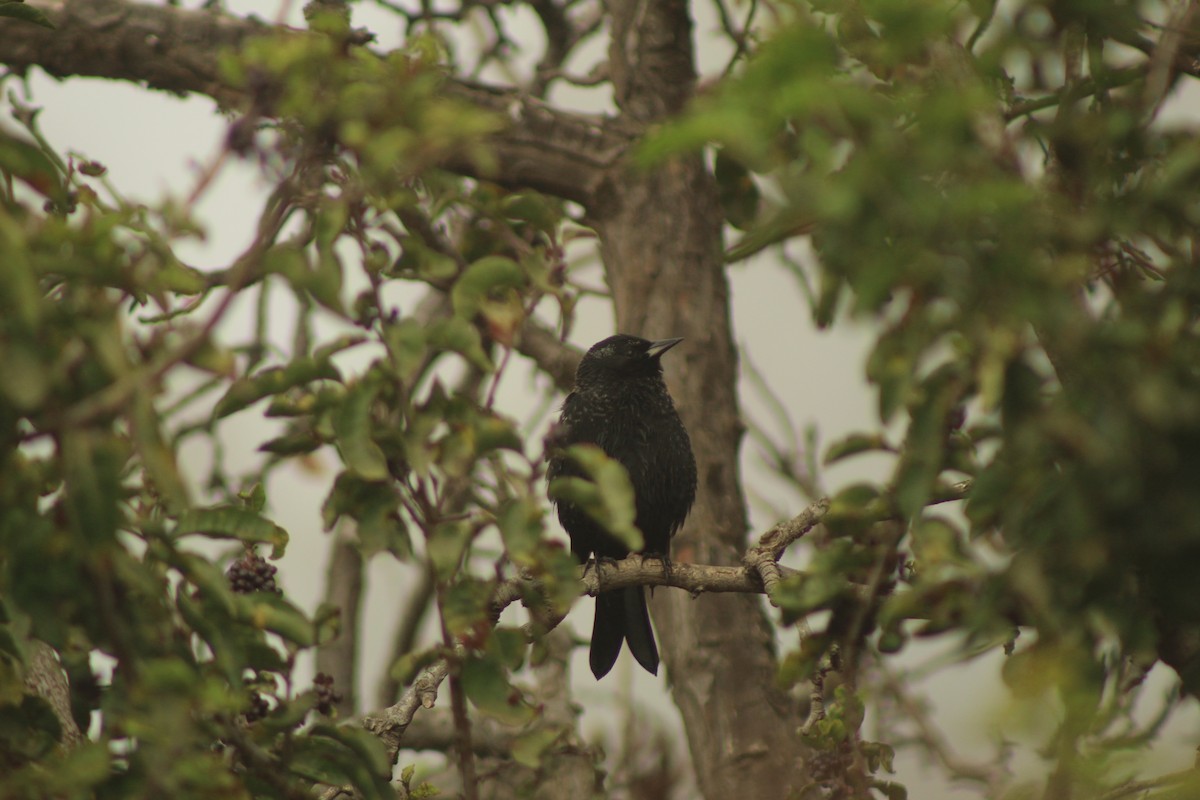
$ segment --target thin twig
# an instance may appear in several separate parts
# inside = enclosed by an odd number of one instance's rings
[[[291,200],[293,184],[289,181],[278,187],[260,221],[258,235],[250,246],[228,271],[227,290],[204,325],[180,345],[141,369],[136,369],[117,381],[73,406],[63,415],[61,428],[70,429],[85,426],[96,418],[116,413],[139,388],[159,382],[171,368],[191,357],[208,343],[211,334],[239,294],[239,290],[249,281],[263,254],[271,245],[294,209]]]
[[[449,672],[452,717],[455,725],[455,740],[463,791],[464,800],[479,800],[479,790],[472,739],[471,722],[468,715],[466,698],[462,680],[462,670],[463,660],[457,654]],[[441,619],[443,640],[447,648],[453,649],[454,641],[447,626],[443,615]],[[444,606],[439,592],[439,611]]]
[[[1196,4],[1194,0],[1175,14],[1165,27],[1162,36],[1150,56],[1147,78],[1143,87],[1142,103],[1147,112],[1147,119],[1155,119],[1169,94],[1175,78],[1180,72],[1178,65],[1179,57],[1185,34],[1190,28],[1191,21],[1196,11]]]
[[[821,498],[798,515],[785,522],[779,523],[763,534],[756,545],[748,550],[742,560],[744,567],[758,575],[768,597],[773,597],[775,589],[783,577],[783,568],[777,562],[788,546],[800,538],[817,525],[829,510],[830,502],[829,498]]]
[[[942,734],[933,723],[924,704],[919,701],[906,691],[904,683],[880,661],[877,665],[881,679],[880,687],[897,705],[900,711],[916,728],[919,742],[956,778],[986,784],[989,788],[989,796],[997,796],[1001,787],[1001,773],[995,768],[966,762],[954,753]]]
[[[1144,781],[1131,781],[1110,790],[1100,797],[1100,800],[1119,800],[1155,790],[1190,782],[1193,788],[1200,785],[1200,773],[1195,769],[1188,769]]]
[[[419,570],[417,581],[411,591],[405,611],[396,626],[393,642],[388,661],[394,663],[413,650],[421,623],[431,604],[434,592],[433,572],[429,570]],[[396,702],[399,695],[400,683],[388,671],[380,682],[377,697],[379,705],[386,707]]]

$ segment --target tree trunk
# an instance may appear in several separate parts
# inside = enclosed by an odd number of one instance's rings
[[[715,181],[699,158],[675,160],[652,173],[618,165],[591,211],[614,301],[618,330],[654,338],[682,336],[685,341],[663,362],[668,382],[691,437],[700,476],[697,499],[688,523],[673,542],[673,557],[679,561],[723,565],[736,564],[747,543],[746,509],[739,478],[738,453],[743,429],[736,396],[737,367],[722,246],[722,219]],[[798,739],[799,718],[795,703],[775,683],[776,664],[772,633],[759,595],[707,594],[695,599],[681,592],[659,591],[651,604],[674,701],[681,711],[700,788],[709,799],[739,796],[765,799],[795,797],[805,783],[802,760],[807,751]],[[625,118],[644,124],[681,111],[694,90],[695,78],[688,7],[682,0],[639,1],[612,0],[613,32],[609,63],[617,99]]]

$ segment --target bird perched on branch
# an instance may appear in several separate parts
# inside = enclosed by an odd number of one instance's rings
[[[635,495],[635,524],[644,537],[643,553],[667,558],[671,538],[682,525],[694,501],[697,476],[690,440],[664,383],[660,357],[682,339],[649,340],[618,333],[591,346],[577,368],[574,390],[565,399],[553,440],[559,447],[552,451],[547,478],[583,474],[562,448],[576,444],[594,444],[626,469]],[[647,609],[644,587],[636,586],[597,595],[589,662],[597,680],[612,670],[624,640],[638,663],[655,675],[660,661]],[[557,500],[558,518],[570,537],[572,554],[583,564],[593,555],[598,559],[621,559],[630,554],[630,547],[569,500]]]

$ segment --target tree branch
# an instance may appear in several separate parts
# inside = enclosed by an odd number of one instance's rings
[[[50,705],[60,725],[60,733],[59,740],[64,748],[72,748],[84,741],[84,735],[79,729],[71,712],[70,685],[66,674],[54,649],[49,645],[39,640],[30,641],[28,661],[24,684],[27,692],[40,696]]]
[[[621,561],[593,563],[580,568],[581,594],[595,595],[601,592],[636,586],[669,586],[683,589],[695,597],[703,594],[718,593],[764,594],[764,583],[757,569],[746,566],[715,566],[672,562],[668,568],[660,558],[634,555]],[[382,739],[393,761],[404,746],[405,733],[420,708],[433,708],[436,702],[438,689],[449,673],[449,661],[443,658],[425,668],[405,691],[397,703],[362,719],[362,726]],[[823,499],[807,508],[793,519],[769,529],[754,549],[769,553],[780,552],[816,524],[828,509],[829,500]],[[490,604],[493,625],[505,608],[523,597],[522,585],[532,580],[525,576],[517,576],[499,583],[493,591]],[[564,617],[539,619],[537,635],[556,628]],[[778,578],[804,574],[798,571],[775,564]],[[535,636],[533,623],[526,626],[526,635]],[[456,657],[466,654],[461,645],[456,645]]]
[[[760,537],[758,544],[748,550],[743,558],[743,565],[757,574],[768,597],[773,596],[774,590],[784,575],[784,569],[777,562],[788,546],[804,535],[819,523],[830,508],[830,499],[822,498],[788,521],[777,524]]]
[[[197,11],[166,5],[151,5],[118,0],[71,2],[67,0],[39,0],[28,4],[44,13],[57,26],[53,31],[10,18],[0,18],[0,62],[20,73],[37,66],[56,78],[95,77],[128,81],[175,93],[199,93],[213,98],[223,107],[238,108],[247,105],[245,93],[223,81],[217,62],[222,50],[238,51],[250,37],[269,34],[289,35],[289,30],[214,10]],[[508,127],[489,138],[495,154],[493,171],[483,175],[469,157],[455,157],[443,166],[462,175],[489,180],[508,187],[528,187],[587,205],[593,202],[607,170],[629,147],[634,131],[622,129],[616,120],[562,112],[520,92],[447,78],[444,93],[508,119]]]
[[[341,627],[339,635],[333,640],[318,646],[316,657],[316,671],[330,675],[341,698],[337,705],[338,717],[347,718],[355,713],[357,702],[356,670],[364,570],[363,556],[353,541],[352,523],[345,521],[334,534],[326,577],[325,602],[337,607],[341,614]]]
[[[553,331],[530,318],[522,326],[516,345],[517,351],[534,361],[537,366],[551,378],[558,389],[565,392],[570,391],[574,383],[575,372],[583,354],[576,348],[561,341]]]

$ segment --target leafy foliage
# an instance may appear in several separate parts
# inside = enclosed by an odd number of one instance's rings
[[[1175,645],[1200,623],[1193,582],[1200,546],[1200,498],[1193,486],[1200,449],[1200,317],[1197,313],[1194,132],[1173,130],[1155,120],[1174,87],[1190,80],[1191,38],[1173,50],[1148,31],[1189,24],[1174,6],[1149,2],[970,4],[827,0],[782,6],[788,20],[770,32],[742,70],[643,148],[647,160],[713,142],[770,186],[733,257],[771,244],[789,261],[796,231],[811,231],[815,259],[794,269],[809,287],[813,319],[826,327],[847,316],[876,320],[880,331],[865,370],[877,391],[880,424],[902,422],[906,432],[886,485],[852,487],[834,499],[828,522],[834,539],[816,558],[813,578],[783,586],[785,614],[831,609],[829,626],[791,664],[844,659],[877,624],[879,651],[896,652],[911,635],[958,634],[967,655],[1023,637],[1005,675],[1019,691],[1054,690],[1066,706],[1060,742],[1052,751],[1071,768],[1073,747],[1106,741],[1116,707],[1130,709],[1129,676],[1165,658],[1192,694],[1200,690],[1200,652]],[[830,448],[831,460],[889,448],[880,434],[865,432]],[[964,517],[930,508],[956,481],[971,481]],[[836,580],[850,574],[870,598],[853,602]],[[890,517],[908,528],[898,539],[875,523]]]
[[[392,795],[390,753],[373,734],[329,720],[339,686],[296,686],[295,660],[339,635],[341,620],[333,607],[307,614],[276,588],[259,551],[278,558],[289,543],[265,489],[273,471],[327,452],[339,465],[321,512],[325,527],[352,530],[360,555],[413,561],[432,577],[441,641],[400,657],[392,672],[410,682],[421,668],[444,660],[459,707],[519,728],[510,752],[531,771],[573,745],[512,675],[546,655],[539,622],[566,612],[579,592],[574,561],[545,537],[541,455],[491,398],[524,322],[547,307],[567,331],[581,289],[567,280],[564,247],[575,229],[564,201],[451,176],[440,167],[463,162],[484,176],[495,166],[486,138],[508,124],[445,90],[460,57],[432,26],[413,26],[408,47],[377,57],[340,15],[315,12],[308,31],[259,38],[222,58],[224,80],[248,97],[221,156],[254,161],[273,188],[250,247],[225,268],[200,272],[175,255],[180,242],[200,233],[192,216],[197,196],[151,209],[123,198],[102,164],[57,154],[39,134],[36,111],[10,99],[21,132],[0,126],[0,740],[1,796],[309,797],[314,783],[351,787],[366,798]],[[861,728],[890,657],[918,637],[953,637],[964,660],[1003,647],[1004,677],[1015,697],[1055,698],[1058,729],[1044,750],[1053,772],[1048,789],[1100,794],[1121,779],[1119,753],[1153,740],[1163,720],[1133,722],[1138,684],[1156,658],[1174,667],[1187,694],[1200,691],[1200,602],[1193,587],[1200,532],[1200,337],[1195,134],[1160,124],[1162,106],[1198,70],[1190,13],[1156,2],[818,0],[769,3],[773,22],[741,33],[734,70],[641,144],[645,163],[709,149],[726,222],[738,232],[729,261],[768,251],[792,267],[820,327],[867,319],[878,332],[864,371],[876,390],[879,425],[828,447],[826,463],[871,453],[889,458],[890,478],[845,486],[834,496],[805,573],[782,580],[773,594],[785,625],[818,626],[780,660],[779,682],[817,698],[803,728],[813,788],[838,796],[907,796],[891,774],[894,745],[864,740]],[[635,548],[629,476],[592,447],[571,452],[589,478],[559,481],[550,491],[585,508]],[[231,476],[219,449],[222,426],[242,414],[276,423],[251,473]],[[42,647],[57,652],[71,685],[69,720],[29,688]],[[493,599],[504,580],[518,574],[531,626],[499,625]],[[220,326],[237,298],[256,300],[252,335],[229,343]],[[199,439],[214,451],[203,486],[179,468],[180,447]],[[270,338],[278,293],[294,301],[288,347]],[[0,2],[0,15],[47,25],[36,8]],[[407,768],[399,782],[413,797],[430,794]],[[88,736],[64,748],[70,722]],[[419,304],[396,287],[429,289]]]
[[[392,797],[390,756],[376,735],[327,721],[338,693],[325,676],[311,689],[294,686],[296,659],[338,635],[338,610],[323,607],[311,616],[274,588],[273,569],[253,553],[262,544],[281,557],[289,534],[272,520],[264,485],[271,471],[327,447],[342,466],[322,511],[327,527],[352,519],[362,554],[426,558],[436,574],[445,629],[468,648],[457,665],[469,698],[483,711],[515,723],[531,719],[533,707],[514,701],[508,673],[524,661],[524,636],[490,631],[488,598],[496,580],[478,580],[467,567],[481,533],[498,526],[521,568],[543,577],[540,601],[562,609],[576,596],[574,564],[563,549],[542,547],[541,463],[526,455],[514,422],[444,381],[457,374],[469,386],[496,370],[496,343],[511,343],[515,329],[546,292],[570,299],[550,275],[561,217],[554,202],[461,183],[431,170],[451,153],[486,159],[481,140],[497,120],[440,95],[437,60],[422,44],[382,59],[346,44],[347,30],[333,18],[312,34],[261,39],[225,62],[230,82],[248,86],[258,107],[231,128],[230,148],[260,158],[277,183],[251,247],[227,269],[202,273],[178,261],[172,249],[195,231],[190,207],[147,209],[126,201],[103,181],[103,165],[65,161],[41,140],[34,113],[20,113],[30,135],[0,130],[0,453],[0,711],[4,796],[309,797],[312,782],[352,787],[364,797]],[[46,700],[24,692],[35,647],[57,650],[71,679],[73,719],[89,741],[70,750],[54,746],[64,732]],[[262,444],[263,464],[250,475],[227,475],[216,438],[224,420],[249,413],[279,420],[283,431]],[[451,301],[424,321],[389,304],[383,286],[405,281],[433,285]],[[282,287],[296,299],[294,354],[284,358],[268,339],[268,294]],[[225,347],[212,335],[237,295],[260,296],[254,339]],[[179,447],[198,436],[218,449],[206,486],[197,490],[178,467]],[[503,229],[508,236],[448,246],[442,221],[461,218]],[[319,312],[342,326],[343,336],[313,344],[312,322]],[[348,373],[341,359],[370,349],[366,367]],[[230,539],[238,550],[213,560],[214,547]],[[246,552],[226,575],[220,562]]]

